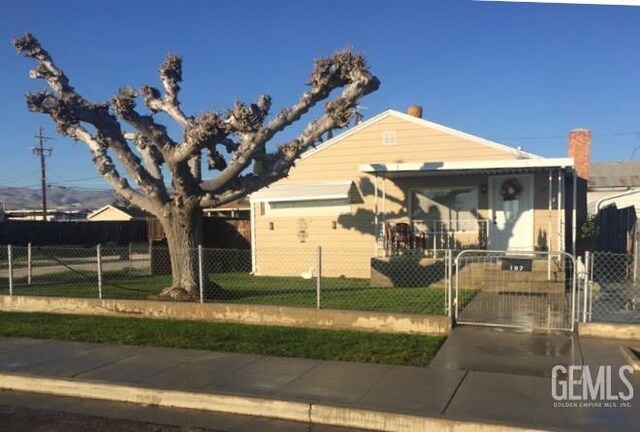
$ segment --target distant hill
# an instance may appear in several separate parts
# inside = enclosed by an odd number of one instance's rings
[[[47,207],[50,209],[97,209],[116,200],[115,194],[111,191],[93,191],[74,189],[65,189],[53,188],[47,190]],[[0,203],[4,201],[4,206],[6,210],[20,209],[40,209],[42,200],[40,190],[36,189],[16,187],[4,187],[0,186]]]

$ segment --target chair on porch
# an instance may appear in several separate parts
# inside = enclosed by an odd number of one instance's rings
[[[394,241],[395,249],[397,250],[401,248],[407,248],[411,246],[411,233],[410,228],[408,223],[397,223],[394,228]]]
[[[410,231],[408,223],[398,223],[393,225],[385,221],[384,228],[385,250],[388,255],[396,255],[401,248],[406,248],[410,246]]]

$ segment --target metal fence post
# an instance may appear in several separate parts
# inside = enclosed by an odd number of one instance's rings
[[[316,268],[317,266],[316,287],[316,308],[319,309],[321,308],[321,285],[322,263],[322,247],[318,245],[317,254],[317,263]]]
[[[10,244],[7,246],[8,260],[8,269],[9,295],[12,296],[13,294],[13,273],[12,252],[12,247]]]
[[[582,278],[583,292],[584,299],[583,300],[583,322],[587,322],[587,316],[588,294],[588,290],[590,283],[589,279],[590,253],[591,252],[587,251],[585,252],[584,273]]]
[[[636,224],[636,232],[634,244],[634,263],[633,274],[633,278],[634,284],[637,280],[638,262],[638,243],[640,239],[640,235],[638,232],[638,224]]]
[[[447,316],[452,317],[451,309],[452,285],[452,263],[453,251],[449,248],[445,256],[446,269],[445,273],[447,278],[445,286],[446,286],[445,297],[445,312]]]
[[[199,281],[200,299],[200,303],[204,303],[204,282],[203,259],[203,254],[202,245],[198,245],[198,261]]]
[[[97,265],[98,287],[98,295],[99,299],[103,299],[102,287],[103,289],[102,282],[102,267],[101,250],[101,246],[99,243],[96,248]]]
[[[27,248],[27,281],[28,285],[32,285],[32,251],[31,244],[29,241]]]

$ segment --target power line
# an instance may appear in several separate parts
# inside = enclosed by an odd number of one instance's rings
[[[498,138],[496,139],[503,140],[535,140],[558,139],[566,139],[568,136],[568,132],[567,134],[559,135],[537,136],[506,137]],[[609,137],[632,136],[636,136],[640,135],[640,132],[621,132],[617,133],[592,133],[592,137]]]

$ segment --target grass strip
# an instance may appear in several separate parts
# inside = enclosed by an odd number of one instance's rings
[[[362,310],[434,315],[444,315],[445,290],[437,287],[370,287],[368,279],[346,278],[322,278],[321,303],[324,309]],[[225,296],[214,301],[248,304],[261,304],[312,308],[316,308],[316,281],[292,277],[253,276],[247,273],[234,272],[210,274],[209,277],[225,290]],[[99,295],[96,276],[88,273],[85,275],[66,272],[38,276],[34,278],[33,285],[27,285],[24,278],[14,280],[13,295],[95,298]],[[102,298],[117,299],[145,299],[160,292],[164,287],[172,285],[170,276],[150,276],[124,271],[103,272]],[[459,307],[464,307],[478,291],[460,289]],[[8,294],[8,282],[0,280],[0,294]]]
[[[444,341],[444,337],[420,335],[369,333],[365,332],[311,329],[188,321],[68,315],[34,313],[0,312],[0,336],[116,344],[194,349],[275,356],[376,363],[415,366],[426,366],[433,358]]]

